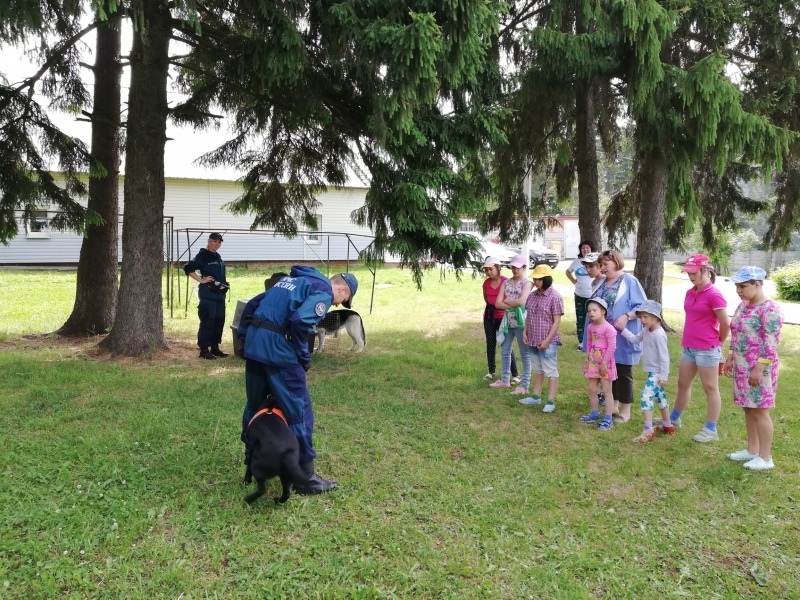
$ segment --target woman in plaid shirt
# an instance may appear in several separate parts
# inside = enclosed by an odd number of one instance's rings
[[[562,296],[553,288],[552,268],[548,265],[537,265],[529,277],[533,280],[534,289],[528,297],[526,304],[527,313],[523,338],[529,352],[533,374],[533,395],[519,401],[523,404],[540,404],[545,375],[548,380],[548,399],[543,409],[546,414],[555,411],[555,397],[558,389],[559,377],[557,358],[558,347],[562,344],[559,328],[564,309]]]

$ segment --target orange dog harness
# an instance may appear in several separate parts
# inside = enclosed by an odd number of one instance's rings
[[[266,408],[258,411],[251,419],[248,424],[248,427],[259,417],[264,414],[274,414],[281,418],[288,428],[288,423],[283,413],[280,409],[276,408]]]

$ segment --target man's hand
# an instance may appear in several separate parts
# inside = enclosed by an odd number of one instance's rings
[[[311,364],[311,362],[306,362],[308,363],[300,363],[304,371],[307,372],[309,371]]]

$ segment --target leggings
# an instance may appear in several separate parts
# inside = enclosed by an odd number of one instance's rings
[[[493,319],[495,318],[484,318],[483,322],[486,339],[486,346],[488,369],[489,374],[496,374],[496,335],[503,318]],[[511,358],[511,373],[512,377],[517,377],[518,373],[516,358],[512,349]]]
[[[586,305],[588,298],[576,295],[574,296],[576,317],[576,330],[578,342],[582,343],[584,336],[584,332],[586,317]]]

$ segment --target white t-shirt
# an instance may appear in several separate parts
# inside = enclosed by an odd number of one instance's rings
[[[592,291],[592,280],[587,271],[580,258],[576,258],[570,265],[567,270],[573,273],[577,280],[575,284],[575,288],[574,292],[577,296],[585,298],[591,297]]]

